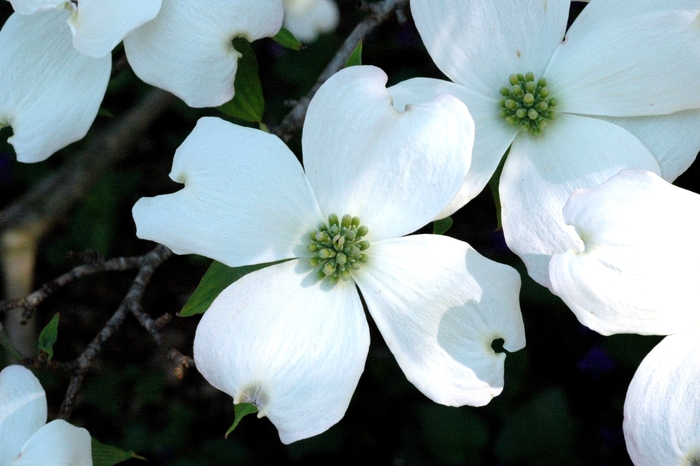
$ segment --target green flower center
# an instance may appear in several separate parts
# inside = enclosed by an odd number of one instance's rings
[[[368,228],[361,225],[360,218],[344,215],[340,220],[335,213],[328,216],[328,224],[320,224],[316,230],[312,231],[309,235],[311,242],[307,249],[315,255],[309,259],[309,264],[313,267],[320,266],[317,275],[320,280],[328,278],[333,285],[340,279],[346,281],[351,278],[350,270],[358,270],[362,263],[368,262],[368,256],[363,252],[369,248],[370,243],[362,239],[368,234]]]
[[[547,85],[547,81],[544,77],[536,81],[533,73],[529,72],[525,74],[512,74],[509,78],[510,87],[504,87],[500,89],[501,99],[499,100],[500,114],[506,122],[534,135],[540,135],[544,130],[550,121],[555,119],[554,108],[557,104],[557,99],[551,97]]]

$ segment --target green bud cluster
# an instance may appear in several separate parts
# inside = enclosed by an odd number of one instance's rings
[[[530,132],[534,135],[540,135],[550,121],[555,119],[554,108],[557,104],[557,99],[550,97],[546,78],[541,78],[536,81],[533,73],[529,72],[525,74],[512,74],[509,78],[510,87],[502,87],[500,91],[501,97],[499,101],[500,113],[507,123],[518,127],[522,130]]]
[[[311,241],[307,249],[315,255],[309,259],[309,264],[313,267],[319,267],[317,275],[320,280],[328,278],[333,285],[341,279],[345,281],[351,279],[350,270],[358,270],[362,263],[368,262],[368,256],[363,252],[369,248],[370,243],[362,239],[368,234],[368,228],[361,225],[360,218],[344,215],[340,220],[335,213],[328,216],[328,224],[320,224],[317,229],[310,233],[309,237]]]

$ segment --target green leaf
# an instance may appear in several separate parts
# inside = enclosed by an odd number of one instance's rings
[[[502,228],[501,213],[501,206],[499,188],[500,179],[504,164],[510,149],[510,147],[505,153],[500,162],[496,170],[491,178],[488,183],[488,185],[493,197],[497,212],[497,231],[500,231]]]
[[[446,233],[453,225],[453,220],[451,217],[447,217],[433,222],[433,234],[442,235]]]
[[[146,461],[146,458],[143,457],[136,454],[132,451],[127,452],[112,446],[103,444],[92,437],[92,454],[93,466],[111,466],[130,459],[137,459]]]
[[[272,37],[273,40],[285,48],[298,51],[303,47],[301,43],[289,30],[284,27],[282,27],[278,33]]]
[[[345,64],[345,68],[352,66],[362,65],[362,51],[363,45],[362,41],[359,41],[356,47],[351,54]]]
[[[56,313],[54,317],[51,320],[44,328],[41,332],[39,337],[38,346],[39,350],[43,350],[48,354],[48,358],[51,359],[53,356],[53,346],[57,340],[57,334],[59,319],[59,313]]]
[[[233,42],[234,48],[243,55],[238,59],[238,66],[235,78],[235,93],[232,100],[217,108],[225,114],[243,120],[257,123],[261,121],[265,106],[261,83],[258,74],[258,64],[253,50],[249,42],[241,38],[236,38]]]
[[[228,438],[228,436],[238,425],[242,418],[250,414],[257,413],[258,409],[255,405],[248,403],[241,403],[234,406],[235,418],[232,425],[225,434],[225,438]]]
[[[205,274],[196,289],[183,308],[177,315],[181,317],[187,317],[204,313],[219,294],[230,285],[247,274],[271,265],[281,262],[281,261],[232,268],[216,261],[214,261]]]

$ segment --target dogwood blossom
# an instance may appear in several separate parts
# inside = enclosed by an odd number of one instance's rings
[[[509,148],[499,185],[504,234],[509,247],[523,259],[532,278],[549,287],[548,265],[551,255],[576,246],[578,241],[572,229],[566,227],[560,211],[574,189],[597,185],[624,168],[640,168],[660,173],[671,181],[691,164],[700,148],[700,94],[693,91],[700,71],[700,30],[697,26],[700,0],[674,0],[661,2],[649,0],[590,1],[565,35],[570,0],[523,0],[517,3],[486,0],[411,0],[411,9],[418,31],[437,66],[454,82],[420,78],[401,83],[392,90],[397,105],[429,100],[435,94],[449,92],[467,103],[477,127],[472,167],[459,194],[441,216],[449,215],[482,190]]]
[[[219,106],[233,97],[237,62],[240,55],[231,44],[234,37],[244,37],[250,41],[275,35],[281,27],[283,12],[281,0],[209,0],[205,2],[188,0],[133,0],[115,2],[108,0],[83,0],[79,2],[52,0],[12,0],[17,12],[10,17],[0,32],[0,68],[5,70],[0,76],[0,126],[12,126],[14,135],[9,141],[15,148],[18,160],[25,162],[43,161],[60,148],[85,136],[95,118],[106,89],[111,69],[110,51],[122,40],[131,69],[143,81],[173,93],[193,107]]]
[[[553,255],[549,267],[553,292],[562,298],[583,324],[606,336],[615,333],[672,334],[700,322],[700,289],[697,285],[700,281],[700,248],[694,247],[700,226],[700,196],[672,185],[651,172],[636,170],[625,170],[593,189],[576,190],[563,209],[565,222],[574,226],[582,243],[581,247]]]
[[[39,381],[30,370],[18,365],[11,365],[0,371],[0,466],[29,466],[53,464],[76,466],[92,466],[91,438],[87,430],[72,425],[63,420],[55,420],[47,424],[47,405],[45,393]]]
[[[430,102],[395,110],[384,73],[375,67],[352,66],[336,74],[323,85],[310,104],[302,137],[305,172],[289,149],[274,135],[205,117],[176,152],[170,177],[186,186],[173,194],[138,200],[133,210],[138,236],[163,243],[177,253],[197,253],[233,266],[285,260],[242,277],[219,295],[200,321],[193,346],[197,368],[214,387],[232,395],[235,404],[252,402],[277,428],[285,444],[321,433],[342,419],[363,370],[369,347],[369,331],[358,288],[376,324],[408,379],[431,400],[448,405],[483,405],[502,391],[504,354],[493,350],[493,340],[503,339],[506,350],[515,351],[525,346],[524,331],[518,302],[519,276],[512,268],[485,259],[464,242],[438,235],[404,236],[432,220],[456,194],[469,167],[474,125],[465,106],[452,96],[440,95]]]
[[[696,325],[676,334],[665,337],[644,359],[637,370],[630,385],[625,399],[623,428],[628,453],[636,466],[696,465],[700,463],[700,426],[697,421],[700,414],[700,326]]]
[[[283,25],[298,39],[302,42],[313,42],[320,34],[332,31],[336,28],[339,20],[339,11],[336,3],[332,0],[283,0],[284,12],[284,20]]]

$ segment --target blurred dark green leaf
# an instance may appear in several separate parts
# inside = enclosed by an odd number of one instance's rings
[[[302,48],[302,44],[289,30],[284,27],[282,27],[278,33],[272,39],[279,44],[285,48],[298,51]]]
[[[57,334],[59,319],[59,315],[60,314],[56,313],[49,323],[44,327],[40,334],[38,341],[38,346],[39,350],[43,350],[48,354],[48,358],[51,359],[53,356],[53,346],[57,340]]]
[[[458,408],[442,406],[433,403],[421,405],[419,412],[421,421],[425,434],[426,447],[433,458],[446,465],[470,464],[479,464],[485,448],[489,440],[489,433],[486,425],[471,408]]]
[[[433,222],[433,234],[442,235],[446,233],[453,225],[453,220],[451,217],[447,217]]]
[[[359,41],[357,45],[349,57],[345,64],[345,67],[355,66],[362,65],[362,54],[363,42]]]
[[[225,434],[225,438],[228,438],[228,436],[238,425],[242,418],[250,414],[258,413],[258,409],[255,405],[248,403],[241,403],[234,406],[235,413],[235,417],[232,425]]]
[[[181,317],[187,317],[199,314],[203,314],[210,306],[216,297],[228,286],[249,273],[280,262],[280,261],[233,268],[227,266],[219,262],[214,261],[205,274],[196,289],[183,308],[177,315]]]
[[[253,50],[249,42],[242,38],[238,38],[233,41],[234,48],[243,55],[238,59],[238,66],[235,78],[235,93],[232,100],[220,106],[219,110],[225,114],[242,120],[257,123],[261,121],[264,112],[265,104],[261,85],[258,74],[258,64]]]
[[[103,444],[92,437],[92,457],[94,466],[111,466],[125,461],[131,459],[147,460],[143,457],[136,454],[132,451],[127,452],[113,446]]]

